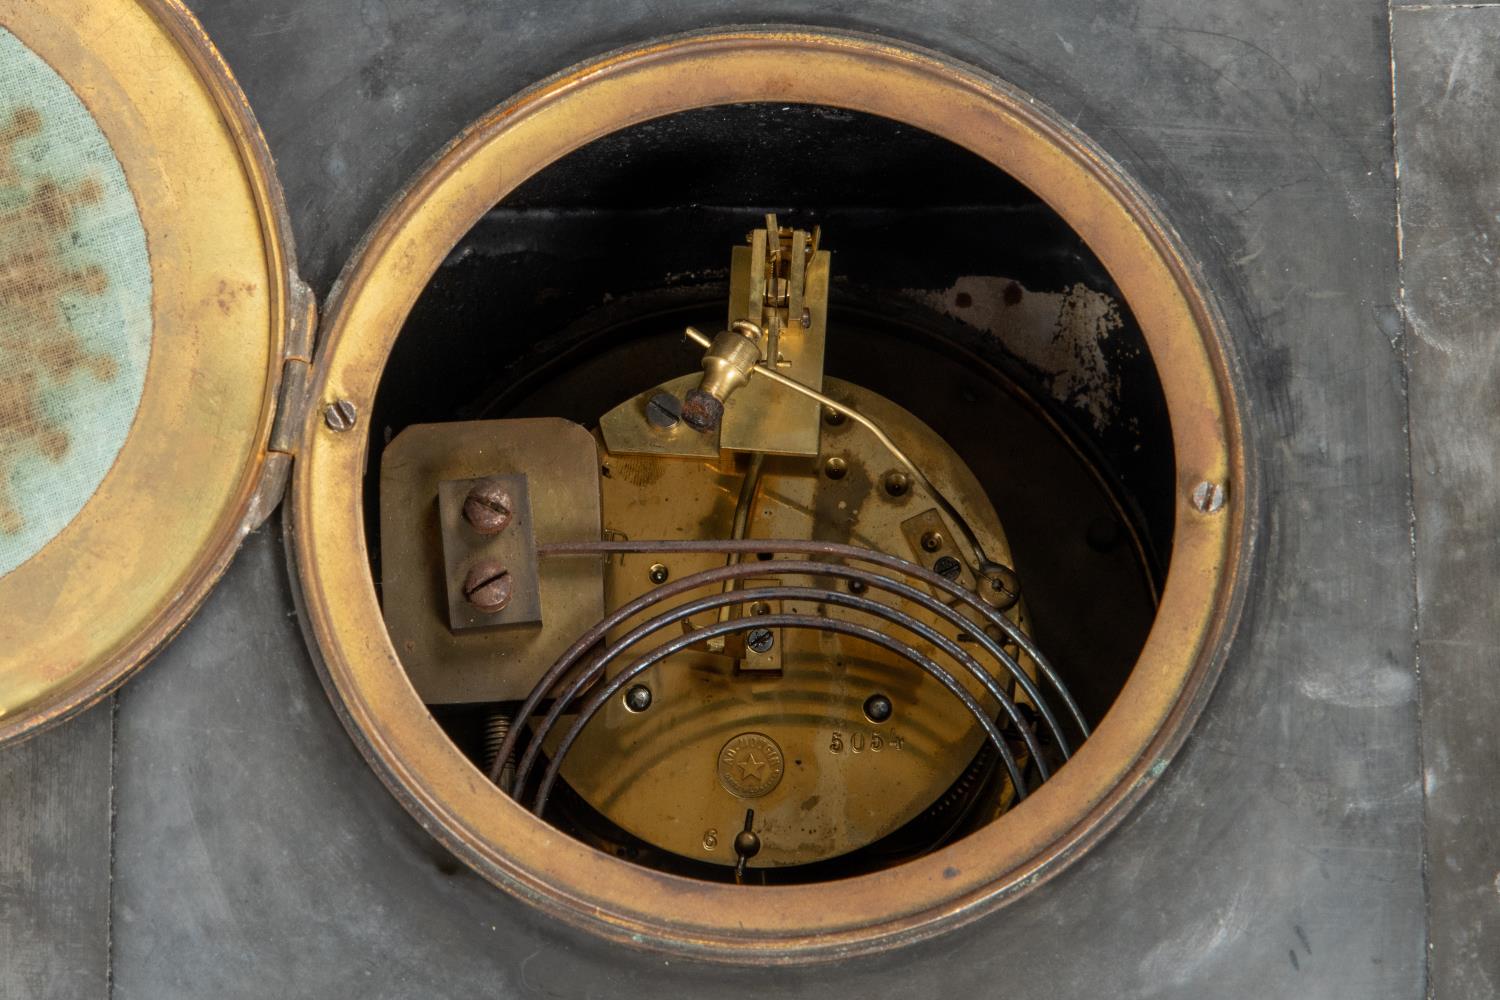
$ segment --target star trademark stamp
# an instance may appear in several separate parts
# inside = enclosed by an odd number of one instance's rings
[[[760,733],[750,732],[735,736],[724,745],[718,757],[718,773],[721,783],[733,794],[742,798],[756,798],[771,792],[780,781],[784,770],[784,758],[778,745],[769,737]]]

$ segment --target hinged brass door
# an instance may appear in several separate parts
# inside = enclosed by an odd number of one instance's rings
[[[243,537],[278,502],[291,458],[271,436],[279,411],[298,396],[312,340],[311,296],[294,275],[291,242],[272,162],[242,94],[192,16],[170,0],[0,0],[0,743],[80,710],[122,681],[179,628],[216,582]]]

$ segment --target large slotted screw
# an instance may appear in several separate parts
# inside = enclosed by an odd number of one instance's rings
[[[497,562],[482,562],[473,566],[465,578],[463,589],[466,598],[477,610],[489,614],[498,613],[510,603],[513,595],[514,581],[507,569]]]
[[[507,489],[497,480],[486,480],[474,486],[466,497],[463,507],[463,514],[467,522],[480,534],[491,535],[503,531],[512,519],[513,501]]]
[[[646,405],[647,421],[654,427],[665,430],[674,427],[679,422],[682,412],[682,403],[671,393],[662,389],[651,396]]]

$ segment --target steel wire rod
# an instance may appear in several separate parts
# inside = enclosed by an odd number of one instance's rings
[[[967,520],[916,464],[876,422],[848,404],[836,400],[775,370],[775,366],[762,360],[751,366],[750,371],[814,400],[824,406],[853,420],[876,438],[911,474],[959,528],[973,554],[971,568],[980,578],[987,578],[1004,567],[988,557],[976,533]],[[711,348],[712,340],[694,327],[688,326],[685,331],[685,337],[706,350]]]
[[[931,675],[960,700],[981,725],[1001,756],[1016,783],[1018,800],[1026,795],[1017,764],[997,725],[962,685],[937,663],[917,650],[870,628],[838,619],[796,614],[773,614],[715,623],[662,644],[637,660],[613,678],[598,686],[563,735],[543,774],[532,811],[541,818],[563,761],[582,730],[605,703],[633,679],[655,664],[703,639],[763,627],[811,629],[849,635],[869,641],[915,664]]]
[[[907,560],[868,548],[829,541],[795,539],[685,540],[602,541],[558,542],[538,544],[538,556],[626,553],[755,552],[767,551],[828,556],[859,560],[891,569],[929,584],[970,605],[1026,652],[1060,697],[1085,738],[1091,733],[1085,718],[1053,667],[1023,630],[961,585]]]
[[[765,575],[773,569],[764,565],[739,563],[703,571],[671,582],[626,603],[578,638],[541,677],[515,716],[519,724],[511,730],[501,750],[506,754],[514,753],[520,734],[520,725],[532,717],[543,699],[587,651],[605,638],[608,630],[655,605],[692,590],[720,584],[726,579]],[[904,582],[844,564],[812,561],[778,560],[774,572],[791,575],[823,575],[850,579],[905,598],[965,630],[1001,664],[1031,699],[1052,731],[1064,760],[1071,755],[1070,745],[1035,682],[993,638],[953,608]],[[576,681],[559,701],[565,707],[585,686]],[[530,758],[536,757],[536,741],[526,750]],[[497,782],[499,774],[492,768],[489,778]],[[553,715],[561,713],[555,702]]]
[[[954,641],[922,622],[882,602],[814,587],[779,586],[754,588],[712,595],[675,607],[637,626],[597,657],[575,678],[566,692],[557,698],[534,733],[526,754],[515,770],[514,788],[523,789],[537,756],[537,752],[567,707],[587,686],[601,676],[615,658],[650,634],[700,613],[741,603],[768,600],[806,600],[843,606],[889,621],[922,637],[964,666],[998,702],[1021,734],[1043,780],[1050,778],[1051,772],[1033,733],[1013,701],[977,660]],[[752,616],[752,621],[764,616]]]

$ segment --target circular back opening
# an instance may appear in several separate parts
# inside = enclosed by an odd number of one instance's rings
[[[444,843],[488,877],[565,918],[612,936],[722,958],[800,959],[874,948],[967,920],[1053,870],[1119,817],[1164,765],[1204,694],[1228,617],[1245,492],[1232,400],[1211,315],[1170,237],[1129,183],[1096,150],[1034,105],[984,77],[920,54],[853,37],[752,32],[675,38],[542,84],[448,148],[379,224],[330,312],[293,503],[299,574],[332,693],[372,764]],[[546,631],[558,610],[540,611],[541,626],[510,605],[527,581],[473,557],[462,566],[412,552],[479,551],[459,536],[498,510],[537,546],[540,566],[602,564],[606,613],[636,593],[680,590],[703,569],[683,542],[742,537],[740,588],[790,582],[806,546],[857,544],[901,561],[894,574],[953,605],[955,580],[973,599],[972,628],[928,608],[961,665],[968,648],[993,648],[1028,676],[1010,679],[1006,700],[975,680],[973,719],[905,675],[890,680],[825,655],[839,692],[817,710],[773,701],[810,659],[803,630],[826,652],[835,621],[826,604],[866,609],[880,578],[808,576],[828,597],[726,600],[684,634],[678,658],[704,657],[673,673],[624,675],[627,656],[573,700],[433,672],[463,637],[437,648],[414,635],[392,605],[406,607],[415,577],[458,574],[457,617],[496,602],[520,623],[485,669],[542,672],[542,648],[515,645],[525,628]],[[609,421],[675,427],[705,348],[683,343],[684,328],[726,328],[742,289],[729,249],[782,239],[807,268],[805,329],[827,332],[811,452],[642,457]],[[560,497],[598,483],[604,509],[562,542],[554,531]],[[599,696],[575,744],[557,745],[536,723]],[[743,726],[713,726],[707,711],[684,712],[738,683]],[[770,526],[778,498],[812,525],[800,550]],[[716,512],[683,527],[658,511],[690,508],[699,481]],[[473,464],[538,436],[529,467]],[[777,802],[796,798],[806,827],[777,826]],[[861,439],[873,419],[912,455]],[[407,489],[419,464],[442,497]],[[892,643],[892,627],[853,642]]]

